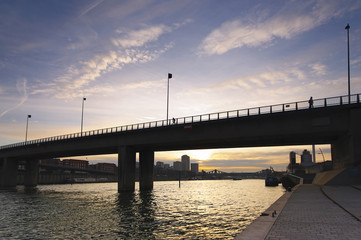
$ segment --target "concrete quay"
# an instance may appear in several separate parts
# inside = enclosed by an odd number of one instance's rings
[[[236,237],[235,240],[258,240],[262,239],[273,240],[289,240],[287,239],[297,240],[318,239],[316,240],[343,239],[357,240],[361,239],[361,186],[323,186],[309,184],[305,185],[299,185],[291,192],[287,192],[264,212],[266,216],[261,216]]]

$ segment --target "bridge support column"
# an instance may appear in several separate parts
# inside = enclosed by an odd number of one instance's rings
[[[335,143],[331,144],[331,150],[333,165],[334,169],[339,169],[347,167],[355,167],[361,164],[361,138],[347,135],[346,135],[342,137]]]
[[[132,147],[128,146],[121,146],[118,150],[118,192],[130,192],[135,190],[135,175],[136,157],[136,153],[134,149]]]
[[[355,109],[350,112],[349,131],[339,138],[335,143],[331,144],[331,150],[333,165],[334,169],[338,169],[348,167],[355,167],[361,164],[361,124],[360,126],[361,118],[361,109]]]
[[[150,150],[146,150],[144,151],[140,151],[139,155],[140,167],[140,176],[139,174],[140,182],[140,190],[152,190],[153,188],[153,184],[154,178],[153,180],[154,164],[154,151]]]
[[[17,181],[17,177],[18,161],[13,159],[5,158],[4,159],[0,159],[0,188],[12,188],[16,187]]]
[[[37,160],[31,159],[33,160],[28,160],[26,161],[25,170],[26,170],[24,178],[24,186],[27,187],[33,187],[37,186],[38,182],[39,172],[39,161]]]

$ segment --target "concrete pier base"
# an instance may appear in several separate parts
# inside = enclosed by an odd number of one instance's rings
[[[151,190],[153,189],[153,185],[154,177],[153,179],[154,167],[154,151],[148,150],[146,151],[142,151],[139,153],[140,169],[140,177],[139,175],[140,181],[140,190]]]
[[[18,161],[13,159],[5,158],[0,160],[0,188],[4,189],[5,188],[15,188],[17,183],[17,177]]]
[[[135,174],[136,158],[136,154],[135,149],[129,146],[122,146],[118,148],[118,192],[130,192],[135,190]]]
[[[33,187],[37,186],[38,182],[39,172],[39,165],[38,160],[27,160],[26,163],[25,168],[26,170],[24,178],[24,186],[27,187]]]
[[[349,131],[341,136],[335,141],[331,145],[331,151],[333,163],[333,169],[339,169],[359,166],[361,163],[361,124],[360,126],[361,118],[361,109],[355,109],[350,111],[350,115],[348,124],[349,126]]]

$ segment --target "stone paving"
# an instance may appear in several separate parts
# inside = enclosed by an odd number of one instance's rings
[[[306,239],[319,240],[342,239],[357,240],[361,240],[361,222],[353,216],[360,216],[361,210],[361,190],[351,187],[333,187],[325,186],[321,187],[316,185],[300,185],[293,193],[288,200],[282,211],[277,218],[274,224],[268,233],[265,239],[270,240],[286,240],[290,239],[295,240],[308,240]]]
[[[322,189],[325,194],[337,204],[352,215],[353,216],[360,221],[361,221],[361,190],[356,187],[358,186],[352,187],[354,186],[323,186]],[[361,235],[360,238],[361,240]]]

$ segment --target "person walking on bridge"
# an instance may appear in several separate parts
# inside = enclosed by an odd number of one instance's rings
[[[311,96],[308,102],[309,103],[309,107],[310,109],[313,108],[313,97]]]

